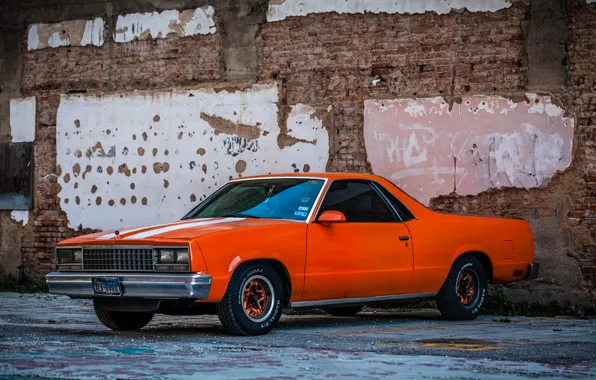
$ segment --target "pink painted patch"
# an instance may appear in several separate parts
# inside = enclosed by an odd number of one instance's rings
[[[424,204],[428,204],[431,198],[456,191],[460,195],[477,194],[490,188],[509,187],[531,188],[540,186],[544,181],[570,165],[574,125],[574,119],[564,116],[564,111],[552,103],[550,97],[527,94],[529,101],[515,102],[499,96],[478,96],[464,97],[461,104],[453,104],[452,111],[441,97],[433,98],[385,100],[369,100],[365,102],[364,131],[366,150],[374,173],[391,180]]]

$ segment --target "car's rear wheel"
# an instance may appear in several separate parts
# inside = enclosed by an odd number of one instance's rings
[[[153,312],[129,312],[108,310],[99,303],[94,300],[94,309],[98,318],[103,325],[111,329],[123,331],[141,329],[150,323],[155,313]]]
[[[476,318],[481,312],[484,304],[488,282],[485,271],[481,262],[473,256],[469,255],[464,255],[457,260],[453,265],[446,280],[438,294],[436,300],[437,305],[443,317],[450,320],[471,320]]]
[[[224,328],[229,332],[236,335],[263,335],[272,330],[278,322],[282,312],[283,302],[283,285],[279,275],[272,266],[264,262],[258,262],[253,264],[243,265],[236,269],[231,279],[226,292],[221,302],[216,305],[217,314]]]
[[[360,312],[363,308],[362,304],[361,306],[355,306],[333,307],[328,307],[324,309],[327,313],[333,316],[343,317],[347,317],[355,315]]]

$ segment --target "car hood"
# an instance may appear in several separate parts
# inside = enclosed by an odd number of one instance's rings
[[[158,225],[116,230],[91,234],[77,237],[60,242],[57,246],[90,245],[131,245],[162,244],[168,242],[193,240],[209,234],[237,229],[258,228],[266,226],[282,225],[300,223],[295,221],[267,219],[239,218],[208,218],[204,219],[196,219],[184,220],[167,224]]]

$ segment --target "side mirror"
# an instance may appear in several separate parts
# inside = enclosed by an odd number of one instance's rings
[[[342,223],[346,222],[346,218],[344,214],[338,211],[328,210],[329,211],[325,211],[318,217],[317,222],[324,226],[329,226],[336,223]]]

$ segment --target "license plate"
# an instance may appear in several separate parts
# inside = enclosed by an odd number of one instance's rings
[[[93,278],[92,281],[94,293],[100,295],[122,295],[122,289],[119,278],[109,278]]]

